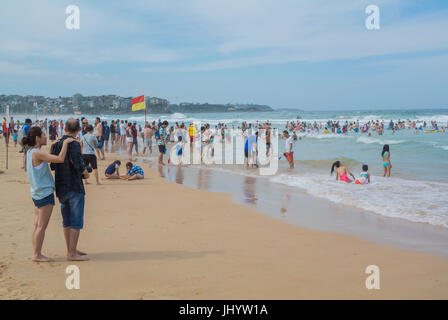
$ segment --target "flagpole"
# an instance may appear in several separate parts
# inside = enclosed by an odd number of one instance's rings
[[[145,126],[147,121],[146,120],[146,107],[145,110]]]

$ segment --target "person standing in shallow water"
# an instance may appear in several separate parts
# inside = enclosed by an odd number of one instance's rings
[[[99,117],[98,116],[95,120],[95,133],[94,133],[97,139],[98,146],[96,149],[98,153],[98,159],[103,160],[105,160],[105,156],[103,146],[104,148],[103,130],[103,126]]]
[[[166,129],[168,125],[168,121],[164,121],[159,129],[159,137],[158,141],[159,155],[158,164],[160,165],[164,165],[163,160],[163,156],[166,150],[167,144],[167,134]]]
[[[283,135],[286,140],[285,143],[285,151],[283,154],[288,162],[291,170],[292,169],[294,168],[294,160],[293,153],[294,155],[293,148],[293,138],[286,129],[285,131],[284,129]]]
[[[41,146],[47,145],[47,138],[45,132],[39,127],[32,127],[28,132],[27,136],[22,139],[22,145],[30,148],[26,154],[27,161],[26,161],[28,180],[31,187],[31,196],[35,206],[35,213],[34,228],[32,237],[33,247],[33,256],[32,261],[37,262],[50,262],[55,260],[45,256],[41,252],[45,235],[45,232],[49,222],[55,202],[54,195],[55,183],[47,162],[58,163],[63,163],[65,158],[69,143],[74,142],[73,138],[64,139],[61,150],[58,155],[53,155],[41,150]]]
[[[381,153],[383,163],[382,161],[382,163],[384,171],[383,173],[383,177],[390,177],[391,173],[391,169],[392,167],[390,159],[390,155],[389,146],[388,144],[385,144]]]

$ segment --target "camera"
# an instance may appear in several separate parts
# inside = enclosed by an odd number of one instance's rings
[[[89,174],[90,173],[93,171],[93,170],[91,166],[86,166],[85,168]]]

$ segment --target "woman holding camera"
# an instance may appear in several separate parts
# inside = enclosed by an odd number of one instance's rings
[[[29,183],[31,187],[31,196],[35,206],[35,218],[33,234],[33,261],[38,262],[47,262],[54,261],[50,258],[42,255],[41,251],[45,234],[45,231],[52,213],[53,207],[55,203],[54,194],[55,184],[47,162],[58,163],[63,163],[65,158],[68,146],[75,139],[71,138],[64,140],[62,148],[58,156],[53,155],[41,150],[41,146],[47,145],[47,138],[44,131],[38,126],[29,128],[27,136],[22,139],[22,144],[30,148],[26,154],[26,164]]]

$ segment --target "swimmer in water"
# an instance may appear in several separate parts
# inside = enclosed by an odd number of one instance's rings
[[[338,179],[345,182],[350,183],[353,181],[349,179],[348,175],[352,176],[353,180],[357,180],[356,179],[352,173],[348,170],[348,168],[343,165],[340,161],[337,161],[332,164],[331,172],[331,176],[333,174],[335,167],[336,169],[336,181],[338,181]]]
[[[383,161],[383,166],[384,170],[383,177],[390,177],[391,173],[391,169],[392,167],[390,159],[390,155],[389,146],[387,143],[385,146],[384,144],[381,154]]]

